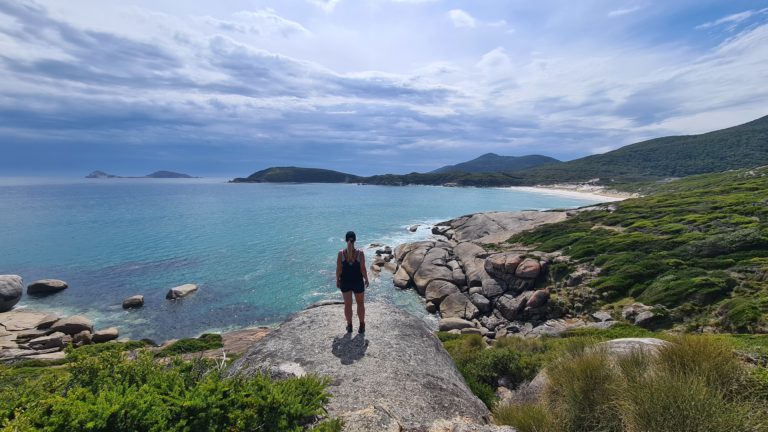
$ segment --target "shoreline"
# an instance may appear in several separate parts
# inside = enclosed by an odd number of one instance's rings
[[[602,200],[602,202],[612,202],[621,201],[627,199],[640,197],[640,194],[607,190],[601,187],[584,185],[576,185],[556,184],[554,185],[520,186],[513,186],[501,188],[502,189],[515,190],[527,192],[540,193],[557,196],[573,198],[581,198],[595,200]]]

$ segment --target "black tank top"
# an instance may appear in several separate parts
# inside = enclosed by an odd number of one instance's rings
[[[359,251],[355,249],[355,259],[352,263],[348,262],[346,254],[348,250],[344,249],[342,252],[342,274],[341,279],[342,287],[346,289],[351,289],[363,287],[363,276],[360,268]]]

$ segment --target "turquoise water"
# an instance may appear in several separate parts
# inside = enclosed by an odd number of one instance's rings
[[[504,189],[363,186],[338,184],[229,184],[217,179],[173,180],[78,180],[69,183],[0,181],[0,274],[20,274],[27,283],[44,277],[67,280],[71,288],[42,300],[24,296],[18,306],[34,309],[53,309],[65,314],[82,313],[93,319],[98,327],[117,325],[125,337],[163,339],[194,336],[206,331],[272,324],[316,301],[340,297],[334,283],[335,253],[343,247],[343,234],[350,229],[357,231],[359,247],[374,242],[392,245],[429,236],[426,225],[413,234],[405,228],[412,224],[429,224],[477,211],[561,208],[585,205],[595,201]],[[416,313],[423,313],[422,301],[412,292],[393,289],[390,276],[383,271],[381,280],[373,281],[367,297],[396,304]],[[164,298],[168,288],[186,283],[198,283],[200,291],[174,303]],[[146,303],[143,309],[124,311],[121,307],[122,298],[143,293]]]

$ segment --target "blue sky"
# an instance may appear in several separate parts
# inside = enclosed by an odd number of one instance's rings
[[[690,1],[366,0],[196,1],[2,0],[0,12],[0,175],[83,175],[95,168],[128,176],[166,169],[207,176],[241,176],[274,165],[314,166],[361,174],[422,172],[492,152],[507,155],[543,154],[566,160],[606,151],[645,139],[666,135],[699,133],[739,124],[768,114],[768,1]]]

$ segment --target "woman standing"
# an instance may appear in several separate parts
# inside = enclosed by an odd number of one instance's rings
[[[342,291],[344,302],[344,311],[347,324],[346,329],[347,333],[352,332],[352,299],[353,293],[357,306],[357,313],[359,320],[359,333],[365,333],[365,316],[364,293],[365,289],[369,284],[367,271],[365,263],[365,259],[363,251],[355,248],[356,234],[352,231],[348,231],[345,236],[345,240],[347,244],[346,248],[338,252],[336,275],[337,287]]]

